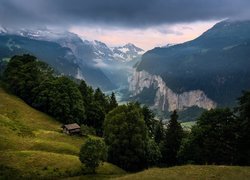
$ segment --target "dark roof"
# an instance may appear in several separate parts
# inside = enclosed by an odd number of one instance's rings
[[[72,123],[74,124],[68,124],[61,126],[64,128],[68,129],[69,130],[80,129],[80,126],[76,123]]]

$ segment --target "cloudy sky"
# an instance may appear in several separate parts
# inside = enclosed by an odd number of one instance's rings
[[[170,43],[178,43],[193,39],[212,26],[217,22],[227,18],[234,19],[250,19],[250,0],[0,0],[0,25],[7,27],[18,28],[45,27],[69,30],[78,34],[83,38],[91,40],[97,39],[106,43],[111,46],[120,45],[131,42],[147,50],[156,46],[161,46]]]

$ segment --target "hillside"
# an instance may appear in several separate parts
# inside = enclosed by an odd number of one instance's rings
[[[118,180],[131,180],[129,179],[138,180],[142,180],[140,179],[149,180],[179,180],[183,179],[187,180],[202,179],[211,179],[232,180],[248,180],[250,177],[250,167],[225,166],[203,166],[191,165],[188,165],[184,166],[180,166],[169,168],[154,168],[141,172],[134,174],[126,175],[122,177],[116,178]]]
[[[7,93],[0,87],[0,168],[0,179],[7,176],[12,177],[41,177],[45,178],[52,177],[66,177],[80,175],[81,173],[81,164],[78,158],[79,148],[84,142],[85,138],[65,135],[61,131],[61,124],[45,114],[38,111],[25,104],[21,99]],[[105,164],[97,169],[98,175],[115,174],[120,174],[125,172],[114,165],[107,163],[103,163]]]
[[[250,38],[249,34],[250,26],[250,21],[232,21],[228,20],[219,23],[204,33],[200,37],[188,42],[168,47],[156,48],[145,53],[133,76],[130,81],[130,89],[133,95],[139,100],[148,95],[148,99],[152,99],[149,104],[164,111],[172,111],[173,109],[184,110],[187,108],[197,106],[204,109],[210,109],[219,106],[231,106],[235,105],[236,100],[240,95],[242,90],[246,90],[250,88],[250,58]],[[146,88],[149,92],[146,93]]]

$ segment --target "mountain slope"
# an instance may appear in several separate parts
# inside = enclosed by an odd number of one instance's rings
[[[0,27],[0,35],[3,37],[12,35],[26,40],[24,45],[31,46],[28,41],[36,41],[38,44],[32,44],[32,49],[28,48],[21,51],[27,51],[38,57],[42,57],[46,54],[50,55],[51,52],[45,53],[38,42],[47,42],[47,48],[51,48],[49,43],[54,43],[68,51],[66,56],[62,53],[52,58],[45,57],[40,59],[45,61],[54,67],[59,69],[58,72],[73,76],[79,79],[84,79],[91,85],[95,87],[100,87],[105,90],[111,90],[121,86],[127,85],[128,74],[131,74],[130,70],[132,66],[141,60],[141,56],[144,52],[143,50],[130,43],[123,46],[110,48],[104,43],[96,40],[94,41],[82,40],[78,35],[68,31],[52,30],[46,28],[20,29],[14,30]],[[64,69],[59,67],[64,65],[64,62],[55,61],[59,55],[69,62],[73,63],[78,67],[70,71],[70,75],[66,70],[72,66],[66,64]],[[2,51],[7,51],[9,46],[5,43],[2,47]],[[13,44],[17,43],[17,47],[24,48],[14,40]],[[17,51],[8,54],[19,53]],[[0,67],[4,63],[0,61]],[[9,56],[5,56],[4,58],[9,58]],[[42,50],[36,48],[38,47]],[[36,50],[34,54],[34,49]]]
[[[31,35],[27,36],[13,35],[2,33],[0,36],[0,65],[3,64],[3,59],[9,58],[15,55],[18,55],[26,53],[32,54],[42,61],[46,62],[54,68],[60,74],[71,76],[78,79],[84,79],[91,85],[95,87],[100,87],[105,90],[113,89],[115,87],[100,69],[96,68],[85,63],[80,59],[78,59],[70,48],[65,46],[65,47],[61,45],[56,42],[50,41],[46,41],[50,39],[47,37],[42,40],[44,36],[31,37]],[[66,39],[64,42],[66,43]]]
[[[0,139],[0,179],[9,177],[10,179],[20,177],[26,178],[37,177],[43,178],[76,176],[81,174],[81,164],[78,157],[78,154],[80,150],[80,146],[84,143],[85,138],[73,136],[69,136],[62,133],[61,128],[61,124],[45,114],[33,109],[18,98],[5,92],[1,87],[0,89],[0,132],[1,130]],[[99,174],[117,174],[124,173],[124,171],[114,165],[107,163],[106,163],[97,170]]]
[[[152,86],[156,89],[162,86],[164,90],[163,94],[157,90],[153,104],[159,107],[166,105],[163,109],[167,110],[171,104],[176,103],[176,108],[182,110],[191,106],[196,106],[208,109],[212,106],[200,106],[200,103],[206,103],[208,99],[215,105],[223,106],[225,105],[230,106],[235,104],[236,98],[240,95],[242,90],[250,89],[250,21],[231,21],[227,20],[219,23],[196,39],[185,43],[163,48],[156,48],[147,52],[143,55],[141,63],[137,67],[132,78],[131,91],[138,96],[143,88],[135,85],[139,83],[144,84],[138,80],[138,73],[146,72],[152,77],[154,76],[162,80],[162,84],[154,79],[145,86],[143,87],[148,88]],[[189,96],[179,99],[179,97],[194,91],[199,91],[204,95]],[[171,99],[171,93],[173,93],[176,98],[172,103],[167,100]],[[164,95],[166,99],[162,99]],[[190,102],[194,99],[194,103]]]
[[[75,57],[72,53],[68,48],[64,48],[57,44],[52,42],[44,41],[29,39],[27,38],[14,35],[0,35],[0,59],[13,57],[11,56],[16,55],[27,53],[29,53],[35,55],[40,59],[51,65],[53,67],[60,73],[66,74],[72,76],[76,76],[79,69],[79,67],[76,63]]]

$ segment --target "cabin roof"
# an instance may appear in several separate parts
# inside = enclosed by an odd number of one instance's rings
[[[69,130],[80,129],[80,126],[76,123],[72,123],[74,124],[67,124],[62,126],[62,128],[65,128]]]

